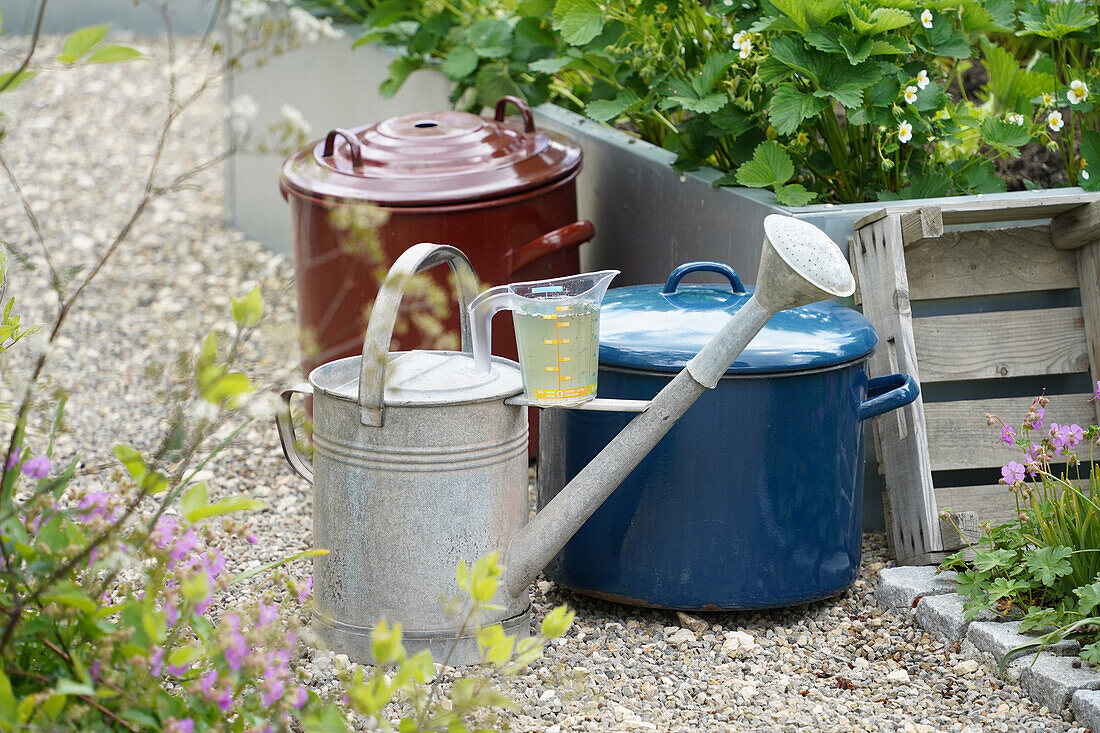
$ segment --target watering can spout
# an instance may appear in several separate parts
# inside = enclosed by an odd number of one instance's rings
[[[846,258],[834,242],[817,227],[791,217],[771,215],[764,220],[765,235],[756,292],[705,347],[654,397],[648,409],[638,415],[586,466],[547,505],[510,540],[503,553],[504,584],[512,598],[521,595],[563,546],[663,437],[703,392],[717,385],[721,377],[772,315],[779,311],[834,297],[846,297],[854,294],[855,282]]]

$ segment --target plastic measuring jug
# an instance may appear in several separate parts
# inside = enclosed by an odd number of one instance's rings
[[[596,392],[599,342],[599,309],[610,281],[621,271],[605,270],[560,278],[514,283],[491,288],[478,295],[469,305],[475,369],[478,375],[487,375],[491,369],[490,349],[492,316],[502,310],[512,310],[524,390],[530,404],[547,407],[576,405],[593,398]]]

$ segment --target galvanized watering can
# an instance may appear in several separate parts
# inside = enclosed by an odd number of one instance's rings
[[[460,560],[471,562],[495,549],[502,552],[505,578],[484,623],[502,623],[507,632],[526,636],[530,628],[529,583],[704,391],[715,387],[728,367],[774,312],[854,292],[854,280],[844,256],[830,238],[811,224],[774,214],[765,219],[765,238],[755,294],[669,384],[649,402],[594,399],[574,409],[610,409],[640,412],[621,433],[546,506],[528,522],[527,413],[519,364],[496,356],[487,376],[475,370],[468,307],[477,295],[477,279],[467,258],[454,247],[418,243],[397,259],[379,293],[366,331],[363,356],[337,360],[314,369],[308,383],[283,392],[287,404],[296,392],[314,397],[314,455],[312,464],[297,451],[292,423],[286,413],[276,420],[284,451],[293,469],[314,485],[313,543],[331,552],[314,560],[314,619],[322,640],[357,661],[370,662],[370,633],[380,619],[401,623],[408,648],[429,647],[440,662],[449,650],[451,665],[478,662],[476,630],[467,630],[454,648],[462,614],[449,613],[443,600],[456,595],[455,570]],[[463,352],[421,351],[388,353],[402,293],[410,277],[444,262],[453,270],[461,303]]]

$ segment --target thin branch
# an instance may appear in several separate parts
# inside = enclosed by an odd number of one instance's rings
[[[37,44],[40,37],[41,31],[47,0],[42,0],[32,34],[31,45],[26,56],[21,64],[17,69],[0,87],[0,93],[5,91],[14,84],[21,74],[26,70],[30,63],[36,50]]]
[[[60,303],[63,297],[61,290],[61,281],[48,248],[40,222],[21,187],[13,171],[9,166],[0,149],[0,165],[17,195],[34,232],[43,254],[50,272],[51,283]]]
[[[232,148],[221,154],[178,175],[166,186],[158,187],[155,183],[170,131],[174,123],[187,107],[213,85],[217,79],[209,77],[191,94],[180,103],[177,93],[178,80],[175,65],[175,47],[171,37],[171,27],[169,21],[169,75],[168,108],[145,182],[143,196],[99,260],[70,296],[63,298],[47,339],[48,345],[53,343],[73,306],[126,240],[148,206],[166,193],[176,190],[191,177],[223,161],[233,152]],[[51,573],[37,588],[23,596],[14,593],[12,608],[8,611],[9,620],[0,638],[0,655],[5,650],[21,620],[22,611],[37,601],[45,591],[87,559],[92,551],[112,536],[137,509],[148,493],[142,489],[125,509],[117,524],[100,533],[77,554]],[[11,455],[16,446],[21,444],[34,395],[34,386],[41,375],[48,359],[47,349],[37,359],[19,410],[6,455]],[[14,471],[0,465],[0,493],[7,495]],[[36,45],[45,4],[43,0],[31,52],[21,68],[25,70]],[[0,542],[0,551],[6,550]]]

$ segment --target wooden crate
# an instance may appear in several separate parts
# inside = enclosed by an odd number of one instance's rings
[[[851,246],[851,261],[859,283],[858,299],[881,341],[868,366],[872,376],[907,371],[923,385],[965,383],[960,391],[995,392],[1015,378],[1087,373],[1093,385],[1100,375],[1100,195],[1076,193],[1038,203],[1019,202],[990,206],[970,197],[953,208],[888,207],[857,222]],[[1000,523],[1015,516],[1015,499],[1005,486],[990,481],[979,485],[953,485],[943,472],[965,469],[994,469],[1020,457],[1018,449],[998,442],[999,432],[986,426],[986,413],[998,414],[1010,425],[1017,425],[1031,402],[1031,395],[929,402],[921,397],[909,406],[875,419],[874,429],[880,468],[885,477],[888,534],[898,561],[909,564],[935,563],[958,544],[958,537],[943,539],[938,513],[941,507],[964,513],[976,512],[981,522]],[[1051,395],[1047,422],[1091,424],[1097,421],[1098,403],[1090,392]],[[1080,305],[1018,309],[1006,295],[1076,290],[1080,292]],[[932,301],[942,315],[913,316],[912,302]],[[984,225],[979,228],[943,233],[944,224]]]

